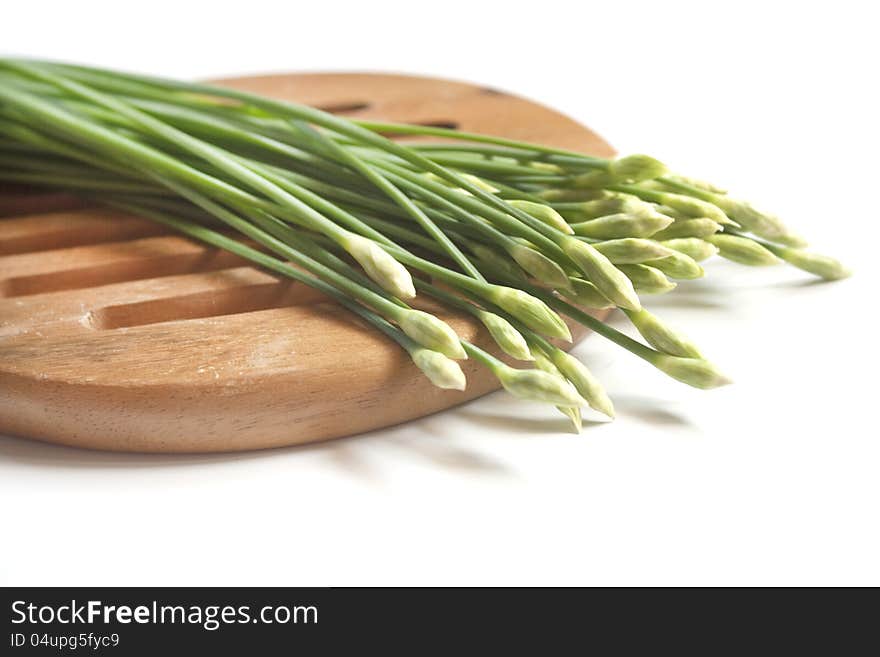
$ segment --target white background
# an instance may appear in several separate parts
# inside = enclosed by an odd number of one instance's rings
[[[612,424],[588,424],[581,436],[570,435],[550,409],[518,403],[500,394],[397,428],[304,448],[218,456],[136,456],[81,451],[0,437],[0,583],[125,585],[542,584],[880,584],[878,517],[877,343],[876,293],[878,130],[876,19],[866,11],[873,3],[487,2],[150,3],[32,2],[4,7],[3,53],[69,60],[185,78],[300,70],[392,70],[482,82],[540,100],[580,119],[607,137],[622,152],[654,153],[678,170],[719,182],[783,216],[819,248],[845,259],[857,276],[841,283],[819,284],[791,268],[752,270],[712,261],[707,279],[682,285],[671,295],[650,300],[647,306],[689,333],[737,384],[708,394],[678,385],[595,336],[576,349],[608,387],[621,416]]]

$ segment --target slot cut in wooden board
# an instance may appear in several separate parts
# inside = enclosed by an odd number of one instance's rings
[[[149,452],[206,452],[246,450],[307,443],[389,426],[454,406],[498,388],[497,380],[472,361],[461,362],[469,383],[466,392],[438,390],[413,366],[405,352],[330,300],[298,283],[257,270],[228,253],[218,251],[121,212],[89,207],[69,195],[0,188],[0,389],[0,432],[85,448]],[[562,147],[602,156],[614,154],[609,145],[591,130],[542,105],[495,90],[452,81],[409,76],[343,73],[274,75],[223,80],[218,83],[272,97],[306,103],[344,116],[449,127]],[[467,339],[497,354],[486,331],[471,319],[425,303]],[[571,324],[576,343],[587,334],[584,328]]]

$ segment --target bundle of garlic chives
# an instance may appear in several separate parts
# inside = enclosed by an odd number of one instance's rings
[[[660,162],[644,155],[608,160],[545,146],[430,127],[350,121],[314,109],[221,88],[56,64],[0,59],[0,180],[41,184],[79,192],[97,200],[133,211],[321,290],[406,349],[417,366],[438,386],[461,389],[465,379],[454,360],[470,356],[491,370],[506,389],[518,396],[553,403],[579,427],[582,403],[611,416],[612,403],[587,368],[546,339],[571,337],[559,313],[583,324],[675,378],[694,386],[710,389],[726,381],[689,340],[643,308],[638,295],[669,292],[676,282],[704,275],[700,262],[716,254],[744,264],[763,265],[783,260],[828,279],[848,274],[836,261],[801,250],[802,241],[776,219],[710,185],[668,173]],[[485,325],[501,350],[516,359],[535,362],[536,369],[515,369],[457,336],[445,322],[406,303],[418,293],[472,315]],[[648,345],[629,338],[581,309],[620,307]],[[379,133],[434,135],[449,140],[442,144],[400,145]],[[218,225],[251,239],[268,252],[256,250],[218,230]],[[411,276],[410,269],[441,283],[445,288]]]

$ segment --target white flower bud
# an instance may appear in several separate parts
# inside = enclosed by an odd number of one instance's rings
[[[466,378],[458,363],[439,352],[424,348],[418,348],[411,351],[412,360],[416,365],[431,381],[434,385],[444,389],[452,389],[462,391],[466,389]]]
[[[517,266],[494,249],[477,242],[470,242],[468,245],[469,250],[480,260],[487,265],[498,270],[499,273],[509,278],[518,279],[523,278],[523,273]]]
[[[613,197],[615,193],[599,189],[554,188],[541,191],[538,195],[543,199],[549,202],[580,202]]]
[[[566,206],[565,212],[566,216],[578,220],[583,221],[613,214],[637,214],[647,211],[652,210],[654,206],[634,196],[621,194],[615,196],[582,202]]]
[[[652,235],[652,239],[659,240],[664,240],[680,238],[700,238],[704,239],[722,230],[722,226],[711,219],[705,218],[693,218],[689,219],[677,219],[666,228]]]
[[[580,433],[583,421],[581,411],[579,406],[556,406],[556,409],[568,417],[575,433]],[[536,352],[535,357],[535,364],[537,368],[545,372],[558,376],[562,376],[557,367],[541,352]]]
[[[602,295],[619,307],[636,310],[642,307],[630,280],[603,255],[590,245],[581,240],[569,237],[560,246],[586,276],[589,282],[593,283]]]
[[[690,358],[701,358],[702,356],[696,346],[682,334],[668,326],[657,317],[643,308],[639,312],[625,311],[632,323],[649,344],[658,350],[671,355]]]
[[[596,309],[602,309],[615,307],[613,303],[604,297],[592,283],[579,278],[570,278],[571,287],[571,291],[563,291],[563,294],[573,301],[576,305]]]
[[[507,200],[508,204],[526,213],[545,224],[557,229],[566,234],[573,234],[573,230],[570,226],[560,214],[550,206],[525,200]]]
[[[505,390],[516,397],[527,400],[550,403],[559,406],[580,406],[586,403],[571,384],[560,376],[536,369],[519,370],[506,366],[498,368],[496,373]]]
[[[477,316],[491,334],[496,343],[504,352],[512,357],[520,360],[529,361],[533,359],[526,341],[519,331],[505,319],[497,314],[485,311],[480,311]]]
[[[702,190],[722,195],[728,193],[725,189],[718,187],[711,183],[699,179],[677,175],[667,176],[672,180],[692,186]]]
[[[516,244],[510,248],[509,253],[521,268],[537,280],[553,289],[561,289],[568,288],[570,284],[566,273],[557,263],[535,249],[521,244]]]
[[[572,230],[578,235],[602,240],[631,237],[638,238],[647,238],[669,226],[674,220],[670,217],[652,211],[635,214],[629,214],[623,213],[605,216],[571,225]]]
[[[741,264],[752,266],[766,266],[779,264],[780,260],[768,249],[753,240],[735,235],[719,234],[705,238],[719,249],[720,256]]]
[[[560,317],[542,301],[522,290],[504,286],[494,285],[490,295],[491,301],[530,328],[535,331],[549,337],[556,337],[571,341],[571,334],[568,327]]]
[[[671,247],[665,244],[661,244],[653,240],[638,238],[622,238],[593,244],[594,247],[614,264],[638,264],[651,260],[655,260],[672,254]]]
[[[464,360],[467,356],[461,344],[458,336],[450,326],[433,315],[419,310],[406,309],[397,323],[403,332],[421,346],[437,351],[451,358]]]
[[[728,216],[748,231],[772,241],[783,243],[795,247],[801,247],[806,246],[806,242],[794,234],[774,215],[761,212],[756,209],[747,202],[734,199],[724,196],[719,196],[714,201]]]
[[[670,193],[663,193],[661,199],[663,204],[669,206],[674,209],[689,217],[700,218],[708,218],[719,224],[737,226],[738,224],[730,219],[721,208],[714,204],[686,195]]]
[[[851,271],[834,258],[797,249],[784,247],[776,251],[787,263],[827,280],[837,280],[851,276]]]
[[[716,367],[704,359],[680,357],[663,354],[655,358],[654,365],[659,369],[679,381],[697,388],[710,389],[729,384],[730,380],[718,371]]]
[[[676,251],[685,254],[697,262],[701,262],[717,254],[719,249],[713,244],[705,240],[697,238],[676,238],[663,241],[662,245]]]
[[[348,233],[342,246],[361,266],[369,277],[385,290],[402,299],[409,299],[415,297],[416,293],[411,276],[407,269],[377,244],[371,240],[353,233]]]
[[[611,161],[609,171],[617,182],[626,183],[633,183],[657,178],[667,174],[667,168],[663,163],[649,156],[641,154],[634,154]]]
[[[582,429],[583,421],[580,407],[574,406],[556,406],[557,409],[569,419],[572,429],[575,434],[580,434]]]
[[[568,379],[579,393],[587,402],[591,408],[611,418],[615,416],[614,407],[603,386],[582,362],[573,356],[557,348],[552,352],[551,359],[562,375]]]
[[[663,272],[651,266],[650,265],[619,265],[619,269],[630,279],[635,289],[641,294],[664,294],[674,289],[678,285],[669,280]]]
[[[685,280],[690,280],[702,277],[705,273],[703,269],[694,259],[687,255],[678,251],[673,251],[672,255],[646,263],[651,267],[659,270],[671,278]]]

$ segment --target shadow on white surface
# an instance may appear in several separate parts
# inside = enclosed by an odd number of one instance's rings
[[[0,436],[0,466],[83,471],[137,470],[255,466],[314,469],[316,459],[344,478],[374,486],[392,479],[399,465],[432,468],[452,474],[484,476],[488,478],[520,478],[523,471],[507,466],[507,456],[518,449],[531,449],[530,439],[557,438],[574,446],[579,439],[628,437],[628,427],[643,430],[670,430],[679,435],[700,436],[703,429],[693,419],[713,403],[670,387],[670,397],[657,396],[658,385],[669,386],[669,382],[640,362],[612,351],[601,339],[591,337],[576,349],[599,377],[609,382],[620,421],[610,424],[587,413],[580,437],[570,432],[567,421],[553,409],[521,403],[499,392],[446,411],[396,426],[314,444],[244,452],[210,454],[139,454],[96,451],[62,446],[11,436]],[[866,295],[857,288],[868,284],[865,278],[828,284],[787,268],[746,269],[715,259],[708,264],[710,278],[682,282],[674,294],[646,298],[646,307],[684,329],[729,371],[740,363],[773,362],[785,371],[784,358],[789,359],[788,369],[793,372],[801,351],[799,339],[812,346],[825,325],[834,321],[828,314],[815,312],[816,308],[845,307]],[[622,314],[615,313],[609,323],[631,335],[636,335]],[[749,382],[761,399],[768,399],[759,392],[762,374],[753,365]],[[806,322],[812,326],[811,333],[795,329]],[[388,456],[396,465],[388,467]],[[744,396],[748,389],[737,389]]]
[[[467,448],[441,437],[419,437],[415,439],[401,436],[390,439],[390,443],[411,455],[416,455],[426,461],[428,465],[441,467],[460,472],[491,476],[497,476],[510,477],[515,476],[513,471],[497,459],[493,458],[484,451]]]
[[[367,450],[392,447],[399,457],[466,473],[477,473],[489,475],[508,475],[512,472],[482,451],[465,447],[455,442],[455,432],[440,424],[435,414],[421,419],[382,429],[316,443],[242,452],[183,454],[162,454],[115,452],[69,447],[17,436],[0,436],[0,465],[12,466],[21,465],[42,468],[77,469],[157,469],[254,463],[286,457],[317,456],[340,471],[362,481],[379,483],[383,478],[382,468],[371,465]],[[515,422],[499,413],[493,416],[493,424],[498,428],[533,434],[560,431],[561,422],[534,419],[527,423]],[[463,409],[473,403],[446,412],[479,422],[480,414],[469,414]]]
[[[625,415],[631,420],[654,426],[671,428],[679,432],[683,431],[695,434],[699,433],[699,429],[691,422],[685,414],[676,412],[667,402],[645,396],[617,394],[614,401],[617,412]]]
[[[512,435],[570,433],[568,421],[561,415],[557,417],[519,417],[513,418],[508,414],[500,412],[495,412],[491,409],[475,408],[462,408],[457,411],[459,416],[473,423],[478,428],[500,430]],[[593,425],[602,424],[602,422],[592,422],[585,418],[584,423],[584,431],[588,430]]]
[[[268,457],[276,450],[267,450],[247,452],[208,454],[159,454],[112,452],[62,446],[26,438],[9,436],[0,436],[0,462],[64,468],[123,468],[127,467],[138,468],[202,465]]]

